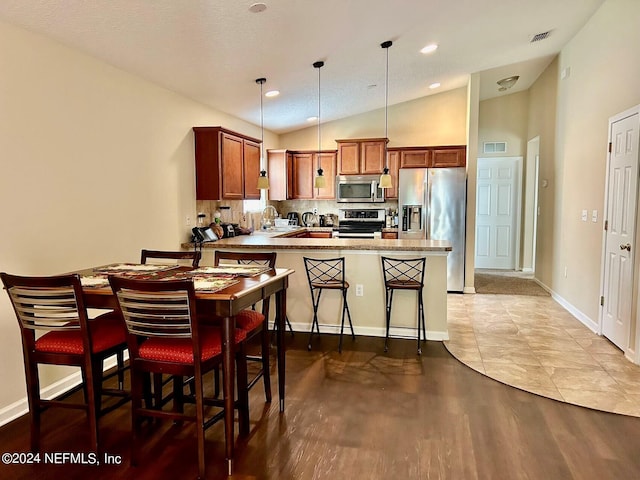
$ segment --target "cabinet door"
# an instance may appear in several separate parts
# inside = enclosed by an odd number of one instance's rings
[[[385,189],[385,199],[398,199],[398,182],[400,159],[400,152],[396,150],[397,151],[388,151],[387,156],[387,164],[392,181],[392,187]]]
[[[267,166],[269,181],[269,190],[267,191],[268,199],[278,201],[287,200],[287,183],[288,179],[287,156],[287,150],[267,150]]]
[[[434,148],[432,151],[432,167],[464,167],[466,164],[466,147],[456,147],[454,148]]]
[[[243,191],[244,187],[243,176],[243,139],[223,133],[221,149],[222,199],[243,199]]]
[[[336,170],[336,161],[337,153],[316,153],[314,156],[314,165],[318,165],[318,161],[320,160],[324,175],[326,178],[326,188],[315,189],[314,196],[317,199],[335,199],[336,194],[335,190]]]
[[[400,168],[424,168],[432,166],[430,161],[431,157],[431,151],[426,149],[422,150],[401,150],[400,161]]]
[[[312,153],[296,153],[292,155],[292,173],[293,177],[292,194],[292,199],[313,199],[314,160]]]
[[[257,185],[260,169],[260,145],[244,139],[243,148],[243,165],[244,187],[244,199],[260,199],[261,195]]]
[[[360,174],[360,144],[357,142],[340,142],[338,145],[338,171],[340,175],[356,174]]]
[[[385,143],[381,141],[365,141],[361,143],[360,174],[381,174],[383,170],[384,166]]]

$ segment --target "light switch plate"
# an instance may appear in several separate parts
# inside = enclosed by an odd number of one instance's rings
[[[598,218],[598,212],[595,208],[592,212],[592,222],[595,223],[597,222]]]
[[[588,213],[587,210],[582,210],[581,219],[582,221],[586,222],[588,217]]]

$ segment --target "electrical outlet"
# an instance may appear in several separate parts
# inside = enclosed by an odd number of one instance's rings
[[[191,218],[190,216],[186,216],[185,221],[185,225],[188,227],[192,226],[191,225]]]
[[[317,215],[318,214],[318,210],[315,206],[312,210],[313,215]]]
[[[356,284],[356,296],[358,296],[362,297],[364,293],[363,290],[363,285],[361,284]]]

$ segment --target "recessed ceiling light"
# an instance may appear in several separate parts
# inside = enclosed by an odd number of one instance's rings
[[[431,44],[427,45],[420,50],[421,53],[426,54],[434,52],[436,49],[437,51],[438,45],[436,44]]]
[[[279,95],[281,93],[277,90],[271,90],[265,93],[266,98],[267,97],[274,97]]]
[[[307,120],[309,122],[314,122],[318,120],[318,117],[316,116],[310,116],[312,117],[308,117]]]
[[[434,89],[440,87],[442,83],[436,82],[429,85],[430,90],[431,89]]]
[[[249,8],[249,11],[253,13],[259,13],[265,11],[267,7],[266,4],[259,2],[260,3],[256,3],[252,4]]]

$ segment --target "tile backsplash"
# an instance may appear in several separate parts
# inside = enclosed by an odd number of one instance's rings
[[[219,210],[222,223],[235,223],[247,228],[260,228],[262,209],[258,208],[254,211],[244,211],[245,205],[242,200],[217,201],[203,200],[196,200],[196,214],[205,213],[204,224],[207,225],[213,222],[214,214]],[[286,217],[289,212],[297,212],[301,215],[305,212],[309,212],[316,208],[319,214],[331,214],[338,215],[338,211],[345,208],[366,209],[382,208],[395,210],[399,207],[397,201],[391,200],[380,204],[362,203],[338,203],[332,200],[288,200],[286,201],[268,201],[267,203],[273,205],[281,217]]]

